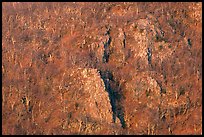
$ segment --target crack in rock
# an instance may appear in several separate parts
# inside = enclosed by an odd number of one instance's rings
[[[103,59],[103,63],[107,63],[109,60],[110,52],[109,48],[112,38],[111,40],[110,32],[110,28],[108,28],[107,33],[106,31],[105,35],[108,35],[108,39],[104,44],[104,50]]]
[[[111,106],[112,108],[113,116],[113,120],[114,124],[116,121],[116,117],[118,117],[120,121],[122,128],[126,128],[126,123],[124,119],[124,111],[122,106],[121,105],[122,94],[120,94],[120,90],[121,90],[119,86],[119,82],[115,81],[111,72],[109,71],[99,71],[102,79],[103,79],[106,91],[108,92]]]

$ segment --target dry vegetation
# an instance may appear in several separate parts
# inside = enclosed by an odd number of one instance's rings
[[[3,2],[2,27],[2,134],[202,134],[202,9],[202,3],[197,2],[175,3],[131,3],[127,2],[119,3],[93,3],[85,2],[55,3]]]

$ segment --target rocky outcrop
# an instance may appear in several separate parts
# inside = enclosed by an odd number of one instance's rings
[[[36,92],[34,89],[30,89],[25,95],[21,94],[23,91],[20,92],[16,87],[10,88],[10,99],[7,101],[4,100],[6,97],[3,98],[3,107],[6,108],[10,106],[12,108],[6,109],[4,114],[9,111],[13,111],[13,116],[6,119],[3,118],[3,122],[7,123],[10,126],[14,124],[18,121],[18,125],[21,130],[18,132],[29,134],[75,134],[77,129],[77,134],[106,134],[101,131],[105,128],[110,127],[112,123],[112,115],[111,106],[108,95],[108,92],[106,92],[104,84],[97,70],[95,69],[89,69],[76,68],[72,69],[68,69],[62,73],[58,73],[58,76],[52,78],[53,80],[51,84],[45,85],[40,85],[40,83],[36,83],[39,87]],[[3,132],[11,134],[20,134],[14,131],[4,130]],[[13,119],[15,117],[17,121],[12,124],[9,121]],[[29,124],[30,121],[33,124]]]

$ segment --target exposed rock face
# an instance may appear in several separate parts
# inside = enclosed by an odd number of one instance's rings
[[[72,69],[68,69],[62,73],[58,73],[58,77],[53,77],[53,83],[49,83],[52,85],[44,85],[44,94],[41,94],[40,92],[32,90],[28,91],[27,96],[25,94],[22,98],[17,88],[10,88],[11,93],[9,102],[5,102],[3,99],[3,104],[7,106],[11,103],[11,110],[15,112],[14,118],[19,115],[23,118],[17,119],[23,130],[28,130],[27,134],[89,134],[94,133],[99,134],[103,128],[106,128],[111,125],[112,121],[112,115],[111,106],[108,95],[108,92],[105,91],[105,87],[103,82],[97,70],[95,69],[89,69],[76,68]],[[16,122],[8,123],[12,119],[9,117],[5,121],[9,126]],[[23,116],[25,118],[27,114],[29,117],[24,124]],[[30,121],[34,127],[29,124]],[[38,133],[38,125],[40,129]]]
[[[64,103],[65,110],[65,114],[67,112],[70,116],[68,123],[64,123],[66,124],[64,125],[65,131],[72,133],[76,132],[77,127],[79,129],[78,133],[81,134],[89,134],[94,133],[99,134],[104,127],[108,125],[109,127],[112,122],[112,116],[111,105],[108,96],[108,92],[105,91],[104,84],[100,77],[100,76],[96,69],[86,69],[76,68],[74,69],[69,69],[65,72],[63,73],[62,80],[62,85],[60,85],[62,97],[62,103]]]
[[[23,3],[3,3],[2,28],[2,119],[2,134],[202,134],[202,45],[202,3],[133,3],[129,2],[117,3],[74,2],[70,3]]]

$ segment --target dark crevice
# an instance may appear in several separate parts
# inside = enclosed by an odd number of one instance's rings
[[[124,48],[126,48],[126,35],[124,31],[123,45]]]
[[[104,44],[104,50],[103,59],[103,63],[107,63],[109,61],[110,51],[109,47],[112,39],[111,40],[110,31],[110,27],[105,34],[106,35],[108,35],[108,39]]]
[[[33,108],[33,104],[32,106],[29,100],[28,107],[28,112],[31,113]]]
[[[147,48],[147,54],[148,64],[151,65],[153,64],[151,64],[152,58],[152,52],[151,48]]]
[[[191,49],[192,45],[191,39],[186,40],[188,41],[188,47],[190,47]]]
[[[21,100],[23,104],[26,104],[26,97],[23,97],[22,100]]]
[[[119,87],[119,82],[115,81],[111,72],[109,71],[99,71],[102,79],[103,79],[105,86],[106,91],[107,91],[109,96],[110,102],[112,108],[113,116],[113,120],[114,124],[116,121],[116,117],[118,117],[120,121],[122,128],[126,128],[126,124],[124,118],[124,108],[123,108],[121,103],[123,96],[121,92],[120,85]]]
[[[110,35],[110,27],[107,27],[106,26],[107,30],[105,34],[106,35]]]
[[[160,94],[162,97],[162,94],[166,94],[166,89],[163,85],[162,87],[162,82],[158,80],[156,80],[156,81],[159,86],[160,90]]]

